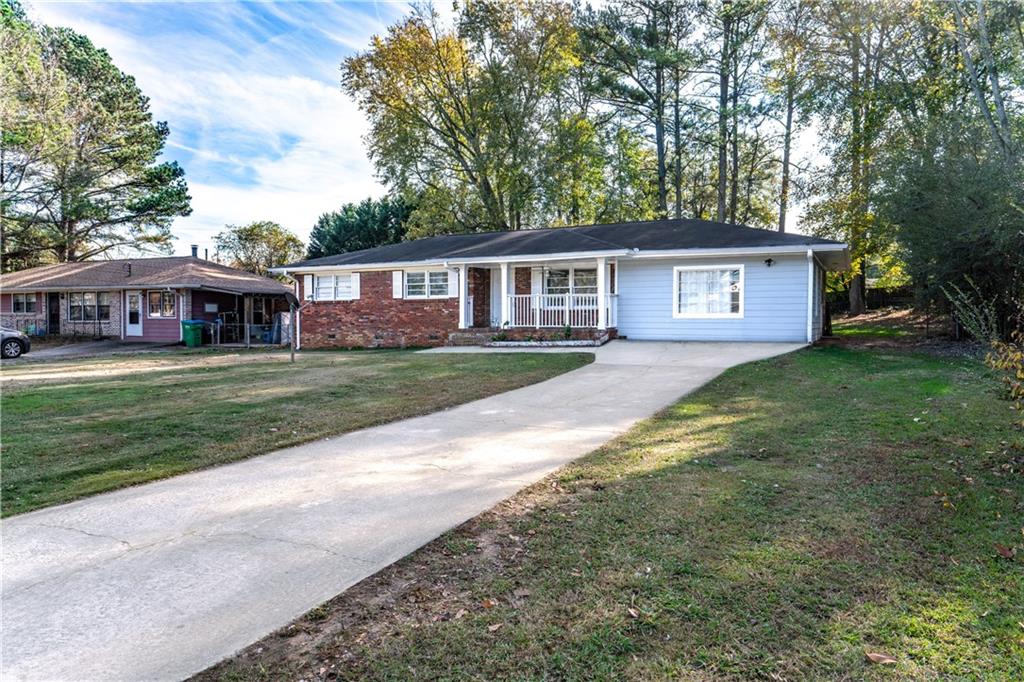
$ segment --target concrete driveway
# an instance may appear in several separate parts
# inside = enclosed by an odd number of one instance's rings
[[[78,359],[103,356],[127,352],[137,352],[165,348],[171,345],[166,343],[127,343],[112,339],[103,339],[99,340],[75,342],[56,346],[38,348],[14,360],[4,360],[3,363],[18,363],[41,362]]]
[[[598,349],[593,364],[551,380],[430,415],[318,441],[252,459],[10,518],[2,524],[2,679],[93,680],[180,679],[217,662],[575,458],[585,454],[731,366],[795,350],[799,344],[655,343],[617,341]],[[296,410],[318,409],[316,405],[295,405]]]

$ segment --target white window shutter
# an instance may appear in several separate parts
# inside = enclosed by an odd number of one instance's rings
[[[315,298],[314,280],[313,275],[308,274],[303,276],[303,297],[308,300],[311,300]]]
[[[452,268],[447,269],[448,277],[448,298],[457,298],[459,295],[459,284],[460,271]],[[463,271],[467,269],[464,266]]]
[[[543,293],[543,268],[539,267],[533,267],[531,270],[531,294],[539,294]]]
[[[393,271],[392,276],[393,294],[393,298],[403,298],[403,271]]]
[[[360,273],[351,273],[351,289],[350,298],[354,300],[360,298]]]

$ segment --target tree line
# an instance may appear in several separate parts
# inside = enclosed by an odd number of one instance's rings
[[[453,18],[445,20],[430,6],[421,6],[373,40],[368,50],[343,61],[342,85],[371,121],[366,143],[378,173],[396,195],[413,199],[407,230],[410,235],[678,217],[696,218],[784,230],[799,202],[801,229],[848,242],[855,262],[848,281],[851,311],[863,311],[868,266],[895,280],[912,279],[923,302],[941,299],[943,285],[969,276],[1008,312],[1022,287],[1022,95],[1024,88],[1022,4],[1017,2],[806,0],[623,0],[597,9],[556,0],[476,0],[458,4]]]

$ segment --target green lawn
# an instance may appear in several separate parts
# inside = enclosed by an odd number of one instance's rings
[[[734,369],[616,441],[406,558],[203,675],[207,679],[801,679],[1024,679],[1024,450],[1021,433],[1010,427],[1013,414],[982,366],[974,361],[836,348],[818,348]],[[867,653],[892,655],[895,665],[871,663]]]
[[[3,369],[2,420],[2,514],[8,515],[250,456],[314,439],[437,410],[540,381],[590,362],[591,354],[522,354],[422,355],[407,351],[303,354],[295,367],[288,364],[286,355],[192,353],[154,356],[149,354],[61,363],[17,365]]]

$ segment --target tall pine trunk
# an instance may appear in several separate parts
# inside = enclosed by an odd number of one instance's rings
[[[728,122],[730,47],[731,19],[727,12],[723,18],[723,30],[719,69],[718,134],[718,165],[717,220],[724,223],[726,219],[727,197],[727,166]]]
[[[678,220],[682,218],[682,183],[681,160],[680,102],[680,76],[678,64],[674,70],[674,151],[675,155],[674,162],[675,218]]]
[[[849,290],[849,307],[851,315],[860,315],[866,311],[865,294],[865,284],[863,266],[863,255],[860,242],[863,216],[862,177],[862,170],[863,129],[860,61],[862,49],[860,35],[854,35],[852,52],[851,97],[852,116],[850,146],[852,208],[850,218],[851,222],[849,247],[853,258],[852,277]]]
[[[795,108],[795,85],[791,79],[787,84],[786,95],[786,114],[783,147],[782,174],[780,194],[780,203],[778,225],[778,232],[785,232],[786,218],[790,188],[790,163],[794,112]]]
[[[665,124],[665,82],[664,65],[658,64],[655,68],[655,129],[657,165],[658,193],[658,218],[666,218],[668,213],[667,204],[667,170]]]
[[[739,140],[738,120],[739,116],[738,64],[738,56],[733,61],[733,68],[730,115],[731,119],[730,143],[731,155],[729,213],[729,223],[737,224],[738,198],[738,188],[740,183]]]

